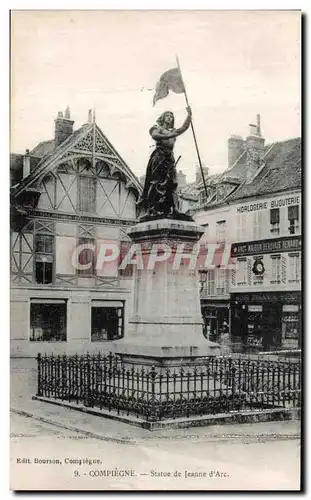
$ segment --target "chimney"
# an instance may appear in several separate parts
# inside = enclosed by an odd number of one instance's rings
[[[73,127],[74,121],[70,120],[70,110],[68,106],[67,107],[65,111],[65,118],[60,110],[58,113],[57,117],[55,121],[55,134],[54,138],[55,142],[55,147],[59,146],[62,143],[73,133]]]
[[[195,182],[198,183],[202,182],[202,175],[200,166],[197,163],[196,170],[196,177]],[[207,166],[202,165],[203,172],[204,174],[204,178],[207,179],[209,174],[209,167]]]
[[[177,190],[179,191],[186,186],[187,182],[186,181],[186,174],[183,173],[182,170],[179,170],[177,174],[177,180],[178,186]]]
[[[233,166],[244,151],[245,149],[245,142],[241,136],[237,135],[231,135],[228,140],[228,165],[229,167]]]
[[[254,174],[256,169],[260,166],[264,153],[264,149],[265,139],[261,136],[261,132],[260,115],[257,115],[257,120],[256,125],[250,124],[249,126],[250,128],[249,135],[246,139],[247,163],[248,169],[253,171]],[[251,171],[249,175],[252,175]]]
[[[26,149],[26,152],[24,156],[23,157],[23,179],[29,175],[30,173],[30,160],[29,149]]]

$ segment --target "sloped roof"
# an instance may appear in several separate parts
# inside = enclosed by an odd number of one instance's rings
[[[297,188],[301,188],[301,138],[295,138],[285,141],[277,142],[269,148],[264,157],[264,167],[260,170],[258,174],[251,183],[244,183],[228,198],[230,202],[238,199],[284,191]]]
[[[196,181],[188,184],[180,190],[179,196],[183,197],[183,198],[192,200],[196,201],[198,198],[199,192]]]
[[[205,177],[205,181],[206,185],[212,185],[218,182],[218,180],[222,174],[223,173],[219,173],[217,174],[212,174],[207,177]],[[201,190],[204,186],[203,180],[201,179],[197,184],[197,189]]]
[[[52,138],[52,140],[43,141],[41,142],[30,151],[30,155],[40,157],[44,156],[46,153],[50,153],[54,150],[55,146],[55,142]]]
[[[96,158],[104,160],[113,168],[123,172],[128,182],[133,184],[139,193],[143,188],[137,178],[99,128],[95,123],[88,123],[72,133],[68,138],[57,147],[49,151],[50,144],[45,153],[38,162],[36,166],[26,178],[22,179],[20,183],[12,188],[12,195],[19,195],[23,190],[28,188],[41,177],[55,168],[63,161],[68,154],[77,151],[77,147],[80,152],[91,153],[90,149],[83,150],[82,142],[87,139],[91,142],[95,141],[95,154]],[[104,153],[97,150],[99,142],[104,147]],[[44,150],[39,144],[41,153]],[[49,143],[50,141],[45,141]]]
[[[10,157],[10,181],[11,185],[14,185],[18,183],[22,180],[23,172],[23,155],[21,154],[11,154]]]

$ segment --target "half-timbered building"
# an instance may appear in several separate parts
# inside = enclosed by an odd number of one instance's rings
[[[122,248],[122,242],[128,242],[127,230],[136,220],[136,201],[141,189],[139,181],[98,126],[90,112],[87,123],[74,132],[68,107],[63,115],[60,111],[55,121],[55,134],[53,140],[43,142],[23,155],[11,154],[11,355],[16,356],[35,356],[38,351],[61,353],[109,349],[109,344],[126,335],[127,318],[131,293],[128,271],[118,270],[119,259],[112,255],[110,261],[98,266],[98,257],[103,250],[106,257],[114,244]]]

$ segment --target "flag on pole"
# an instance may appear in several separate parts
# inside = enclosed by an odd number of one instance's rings
[[[163,73],[158,82],[156,86],[156,90],[153,99],[153,107],[159,99],[165,98],[169,93],[169,89],[175,93],[182,93],[185,91],[184,86],[179,68],[173,68]]]

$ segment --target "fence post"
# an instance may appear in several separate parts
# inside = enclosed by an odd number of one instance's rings
[[[152,365],[150,373],[151,385],[151,401],[150,416],[150,420],[152,421],[156,421],[157,419],[156,405],[155,398],[155,386],[156,372],[155,367],[156,366]]]
[[[40,353],[38,353],[37,358],[37,396],[42,396],[42,371],[41,369],[42,357]]]
[[[84,405],[87,407],[92,407],[93,405],[93,395],[92,393],[90,383],[91,385],[91,378],[90,374],[91,366],[90,367],[91,361],[91,357],[89,353],[87,353],[85,358],[86,362],[85,367],[85,375],[84,379],[85,387],[85,398]]]

